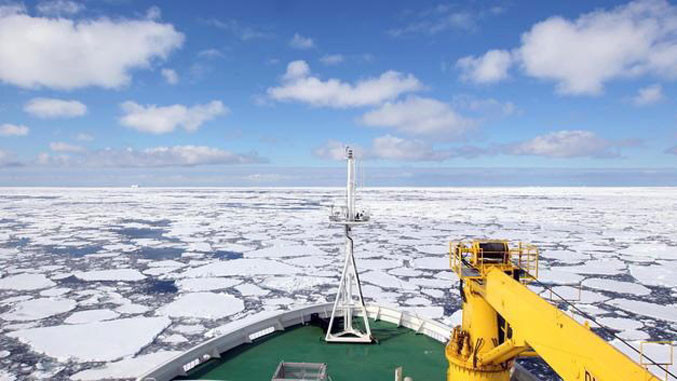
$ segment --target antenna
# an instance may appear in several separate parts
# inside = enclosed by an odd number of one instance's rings
[[[369,222],[369,214],[363,209],[357,210],[355,203],[355,190],[356,186],[355,177],[355,160],[353,151],[350,147],[346,147],[347,172],[346,195],[345,207],[332,208],[329,218],[330,222],[343,225],[345,234],[345,259],[339,286],[326,335],[325,342],[340,342],[369,343],[373,341],[358,273],[353,253],[354,242],[350,234],[353,226]],[[353,327],[354,316],[362,316],[364,328]],[[335,324],[339,326],[342,322],[342,327],[334,327]]]

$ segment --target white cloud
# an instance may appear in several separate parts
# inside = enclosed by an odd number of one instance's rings
[[[512,102],[508,101],[502,101],[492,98],[477,98],[467,95],[457,95],[453,97],[452,102],[453,107],[457,109],[468,110],[472,112],[477,113],[485,117],[506,117],[520,113],[520,109]]]
[[[665,153],[676,155],[677,155],[677,145],[666,150]]]
[[[85,9],[85,5],[74,1],[62,0],[53,0],[49,1],[42,1],[37,4],[36,9],[38,13],[48,16],[69,16],[77,14]]]
[[[309,49],[314,47],[314,42],[312,38],[306,37],[303,36],[298,33],[295,33],[291,40],[290,39],[289,44],[292,48],[299,49]]]
[[[372,140],[371,146],[365,149],[358,145],[350,144],[358,159],[373,160],[408,161],[443,161],[458,157],[474,157],[485,153],[477,147],[456,147],[452,149],[435,149],[430,143],[417,139],[406,139],[394,136],[388,135],[377,137]],[[346,144],[335,140],[329,140],[323,145],[315,149],[312,153],[318,158],[330,160],[344,160]]]
[[[73,156],[65,155],[52,155],[44,153],[38,157],[37,164],[49,166],[92,167],[169,167],[226,164],[249,164],[265,162],[266,160],[255,153],[245,154],[237,154],[221,149],[205,146],[183,145],[182,146],[156,147],[138,150],[132,148],[122,149],[107,149],[92,151],[85,151]]]
[[[331,55],[325,55],[323,56],[319,59],[323,64],[328,65],[336,65],[342,63],[344,60],[344,56],[340,54],[333,54]]]
[[[89,142],[94,140],[94,137],[90,134],[84,133],[80,133],[76,135],[75,139],[79,141]]]
[[[131,20],[121,19],[113,20],[105,18],[73,20],[62,18],[32,17],[17,7],[0,7],[0,81],[25,88],[45,87],[64,90],[92,86],[117,89],[130,83],[132,70],[149,67],[153,60],[166,58],[174,50],[182,45],[184,38],[171,24],[164,24],[149,20]]]
[[[22,165],[20,163],[15,161],[14,158],[14,154],[10,152],[0,149],[0,167],[11,167],[18,166]]]
[[[268,88],[267,93],[270,98],[279,101],[294,101],[306,103],[318,107],[326,107],[343,108],[376,105],[395,98],[401,94],[424,89],[421,83],[414,75],[390,71],[385,72],[378,77],[361,80],[353,84],[347,83],[337,79],[329,79],[324,81],[315,76],[310,75],[310,69],[305,61],[293,61],[288,64],[287,71],[282,78],[281,86]]]
[[[127,101],[121,104],[124,114],[119,120],[121,125],[144,132],[156,134],[161,134],[171,132],[180,126],[188,132],[194,132],[204,123],[215,118],[216,116],[228,114],[230,110],[220,101],[213,101],[203,105],[199,105],[188,107],[178,104],[169,106],[141,105],[131,101]]]
[[[643,88],[639,89],[638,94],[632,98],[634,104],[640,106],[651,104],[658,102],[664,99],[664,96],[662,90],[662,86],[659,84],[654,84]]]
[[[677,77],[677,8],[664,0],[638,0],[606,11],[600,10],[582,15],[576,20],[568,20],[561,17],[552,17],[536,24],[522,36],[522,45],[518,51],[524,71],[532,77],[556,81],[558,92],[565,94],[599,94],[603,89],[604,83],[616,78],[628,77],[648,74],[672,78]]]
[[[225,57],[223,53],[219,50],[214,48],[209,48],[211,49],[205,49],[198,52],[198,57],[213,58],[221,58]]]
[[[452,157],[452,151],[448,150],[434,150],[430,144],[417,139],[409,140],[389,135],[374,138],[369,154],[375,158],[387,160],[408,161],[441,161],[446,160]]]
[[[51,150],[55,152],[60,152],[73,153],[84,152],[85,148],[81,146],[71,144],[64,142],[51,142],[49,145]]]
[[[29,127],[22,125],[6,124],[2,124],[0,127],[0,136],[23,136],[28,135],[29,131]]]
[[[220,20],[221,19],[211,18],[213,19],[204,20],[205,23],[212,26],[229,32],[233,34],[242,41],[246,41],[258,39],[265,39],[274,37],[273,34],[260,28],[243,24],[234,19]]]
[[[612,149],[624,145],[621,143],[616,143],[597,136],[594,132],[582,130],[562,130],[535,137],[535,138],[516,144],[505,147],[505,153],[516,155],[527,155],[540,156],[554,158],[563,158],[586,157],[600,158],[617,157],[618,153]]]
[[[449,104],[434,99],[411,96],[404,100],[386,103],[377,109],[366,113],[359,119],[363,125],[392,128],[400,132],[411,135],[435,137],[447,140],[459,139],[475,127],[476,122],[457,113]]]
[[[462,72],[461,79],[478,83],[490,83],[502,80],[508,78],[508,70],[513,61],[510,52],[503,50],[490,50],[482,56],[476,58],[471,56],[463,57],[457,61],[456,65]]]
[[[161,9],[157,6],[152,6],[146,10],[146,19],[151,20],[155,20],[153,21],[159,20],[162,18],[162,14]]]
[[[476,28],[476,22],[479,17],[479,14],[464,10],[459,10],[456,5],[441,4],[434,7],[415,13],[411,13],[407,24],[403,27],[390,29],[388,32],[391,36],[396,37],[413,34],[422,34],[433,35],[450,30],[471,30]]]
[[[166,68],[165,68],[161,70],[161,73],[164,78],[168,84],[174,85],[178,83],[179,81],[179,77],[175,70]]]
[[[356,158],[360,159],[365,158],[365,150],[360,146],[356,144],[346,144],[342,142],[334,140],[329,140],[323,145],[313,150],[313,154],[317,157],[322,159],[333,160],[345,160],[346,156],[346,147],[349,146],[353,151]]]
[[[86,105],[76,100],[66,100],[50,98],[33,98],[23,106],[24,111],[34,116],[42,118],[70,118],[85,115],[87,111]]]

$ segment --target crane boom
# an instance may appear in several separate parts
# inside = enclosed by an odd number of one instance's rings
[[[535,247],[519,245],[518,249],[511,249],[506,241],[475,241],[469,246],[462,243],[450,245],[450,255],[451,267],[460,278],[463,313],[462,324],[454,328],[445,352],[449,365],[447,376],[448,381],[508,381],[517,356],[534,355],[541,356],[564,381],[661,381],[657,377],[594,333],[587,323],[583,325],[529,289],[524,285],[538,276],[538,251]]]
[[[483,290],[483,297],[512,328],[512,338],[495,348],[504,353],[509,348],[530,347],[544,360],[566,381],[574,380],[593,381],[619,380],[636,381],[659,380],[640,365],[615,348],[586,327],[543,299],[523,285],[501,271],[495,269],[488,272]]]

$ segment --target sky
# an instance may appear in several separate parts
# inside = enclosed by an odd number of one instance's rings
[[[369,185],[677,185],[677,4],[662,0],[612,1],[338,1],[258,1],[254,2],[82,0],[0,2],[0,186],[239,186],[340,185],[345,145],[354,147]]]

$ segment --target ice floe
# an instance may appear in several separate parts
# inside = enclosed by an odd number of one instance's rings
[[[65,319],[63,323],[72,324],[81,324],[114,319],[118,317],[120,314],[112,310],[100,309],[95,310],[88,310],[75,312]]]
[[[187,278],[185,279],[180,279],[176,285],[182,291],[188,291],[192,292],[199,291],[208,291],[224,289],[232,287],[241,283],[240,280],[229,278]]]
[[[203,266],[192,268],[182,274],[183,277],[246,276],[257,275],[276,275],[295,274],[301,272],[300,268],[292,266],[272,260],[256,258],[237,259],[225,261],[214,262]]]
[[[248,252],[244,255],[248,258],[275,258],[290,257],[313,256],[319,256],[326,255],[327,253],[311,245],[290,245],[286,246],[275,246]]]
[[[37,298],[16,303],[11,310],[1,315],[0,318],[10,321],[28,321],[37,320],[71,311],[75,308],[77,304],[74,300],[58,298]]]
[[[637,283],[622,282],[610,279],[590,278],[583,281],[582,285],[589,288],[616,293],[620,293],[638,295],[648,295],[652,292],[650,289]]]
[[[24,273],[22,274],[8,276],[0,279],[0,290],[19,290],[23,291],[43,289],[54,286],[55,283],[42,274],[36,274]]]
[[[109,270],[99,270],[80,272],[74,272],[75,277],[84,281],[139,281],[147,278],[137,270],[133,269],[113,269]]]
[[[248,284],[243,284],[236,287],[234,288],[244,296],[264,296],[269,294],[270,290],[263,289],[253,284],[252,284],[246,283]]]
[[[244,309],[244,303],[239,299],[231,295],[207,292],[201,292],[199,293],[190,293],[179,296],[177,299],[164,306],[158,310],[158,314],[173,317],[189,317],[209,319],[218,319],[238,313]]]
[[[84,324],[55,326],[34,328],[9,332],[8,336],[15,338],[28,345],[35,351],[57,359],[61,361],[73,360],[82,362],[97,361],[110,361],[135,354],[150,342],[171,323],[167,317],[136,317],[116,320]]]
[[[672,322],[677,322],[677,305],[664,305],[635,300],[623,299],[619,298],[607,302],[607,304],[611,305],[636,314],[652,317],[654,318]]]
[[[118,361],[109,363],[102,367],[84,370],[77,373],[70,377],[72,380],[85,381],[92,381],[108,379],[124,379],[135,378],[163,363],[180,354],[180,352],[172,351],[162,351],[143,355],[132,358],[128,358]]]

